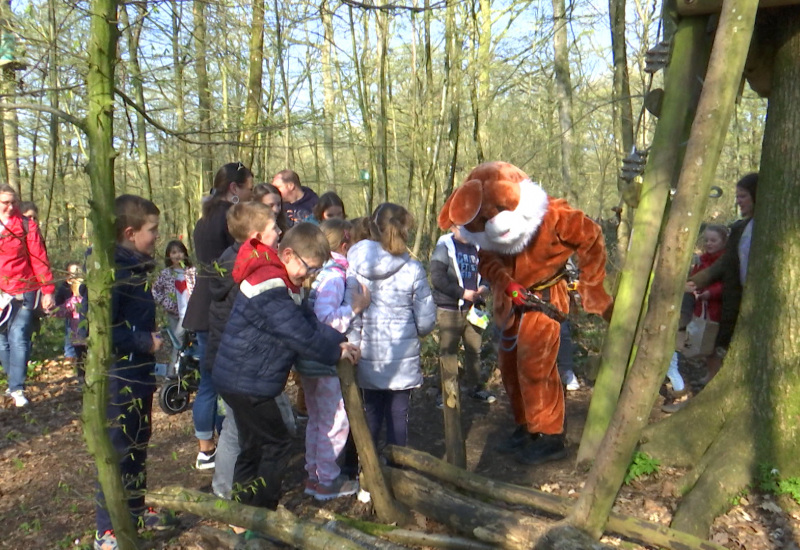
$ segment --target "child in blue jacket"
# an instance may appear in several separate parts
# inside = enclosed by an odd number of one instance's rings
[[[346,342],[344,335],[319,321],[311,310],[301,306],[300,286],[305,279],[315,274],[330,257],[330,249],[326,239],[317,226],[309,223],[299,223],[286,233],[277,251],[256,238],[250,239],[240,247],[233,270],[233,280],[241,286],[223,335],[213,369],[213,383],[232,411],[239,431],[240,452],[234,470],[234,497],[243,503],[275,510],[281,495],[281,484],[289,453],[290,437],[275,399],[283,390],[290,370],[298,358],[307,359],[330,366],[330,375],[336,375],[335,364],[342,358],[356,363],[360,356],[358,349]]]
[[[151,509],[145,507],[146,472],[145,467],[151,431],[151,419],[153,395],[156,387],[154,378],[155,354],[162,344],[156,325],[156,308],[147,277],[155,266],[154,254],[158,231],[160,211],[152,201],[133,195],[123,195],[115,199],[115,214],[116,218],[115,281],[112,291],[112,345],[116,360],[109,370],[108,390],[110,398],[106,413],[109,424],[109,436],[118,457],[124,485],[129,493],[128,508],[142,526],[157,528],[168,526],[165,519]],[[95,550],[116,550],[117,542],[102,490],[98,488],[96,500],[96,516],[97,532],[94,544]]]

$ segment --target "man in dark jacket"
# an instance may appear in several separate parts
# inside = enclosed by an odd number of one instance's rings
[[[232,410],[239,433],[240,451],[234,471],[235,497],[242,503],[276,510],[281,493],[281,483],[289,452],[290,437],[275,399],[283,390],[290,370],[298,357],[334,366],[340,358],[358,362],[359,349],[345,342],[344,335],[318,321],[310,309],[301,307],[300,286],[305,279],[317,272],[330,256],[327,240],[317,226],[302,222],[286,233],[278,252],[254,237],[244,243],[238,252],[233,272],[233,280],[241,286],[224,331],[213,369],[213,381],[220,394]],[[335,367],[331,367],[330,375],[336,375]]]
[[[283,170],[274,176],[272,183],[280,192],[283,200],[283,209],[291,225],[305,221],[310,221],[313,217],[313,210],[319,200],[317,194],[309,188],[301,185],[299,175],[295,172],[291,170]]]

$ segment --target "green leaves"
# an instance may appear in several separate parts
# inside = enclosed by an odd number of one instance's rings
[[[637,451],[635,454],[624,479],[624,483],[627,485],[635,480],[658,472],[660,461],[651,457],[645,453]]]

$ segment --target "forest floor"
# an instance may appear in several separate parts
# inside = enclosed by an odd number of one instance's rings
[[[93,506],[94,468],[83,441],[80,422],[81,394],[71,370],[61,359],[39,363],[29,384],[30,407],[17,410],[7,398],[0,411],[0,548],[17,550],[47,548],[91,548],[94,520]],[[464,397],[464,428],[467,439],[468,469],[483,476],[576,498],[586,477],[575,470],[574,458],[591,395],[589,387],[567,394],[569,458],[537,467],[522,466],[511,457],[498,455],[491,449],[512,431],[510,407],[497,377],[491,383],[499,401],[490,405]],[[709,534],[710,539],[730,549],[796,549],[800,547],[800,513],[771,496],[752,491],[715,522]],[[154,405],[154,434],[148,462],[148,477],[150,490],[174,484],[210,492],[211,475],[193,469],[196,450],[190,411],[170,417]],[[675,494],[682,471],[661,467],[657,473],[622,487],[614,510],[665,525],[669,524],[677,499]],[[303,471],[303,438],[296,437],[282,504],[304,518],[313,518],[319,508],[361,519],[374,519],[367,505],[352,497],[321,503],[302,493]],[[410,446],[441,457],[444,453],[442,416],[435,407],[435,377],[430,377],[414,395],[410,417]],[[195,530],[200,523],[226,529],[224,525],[183,514],[179,529],[154,539],[153,547],[174,550],[212,549]],[[604,542],[623,548],[647,548],[609,535]],[[428,521],[428,531],[445,532],[444,528]],[[652,419],[661,418],[660,397],[654,409]],[[700,378],[696,372],[685,373],[691,378]]]

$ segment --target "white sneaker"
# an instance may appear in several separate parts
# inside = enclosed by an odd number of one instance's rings
[[[197,456],[195,467],[199,470],[206,470],[215,468],[215,461],[216,447],[214,450],[208,453],[200,451]]]
[[[18,390],[8,393],[14,400],[16,407],[20,408],[28,405],[29,403],[28,399],[25,396],[22,390]]]
[[[567,370],[564,376],[564,381],[567,391],[575,391],[580,390],[581,386],[579,381],[576,376],[572,370]]]

